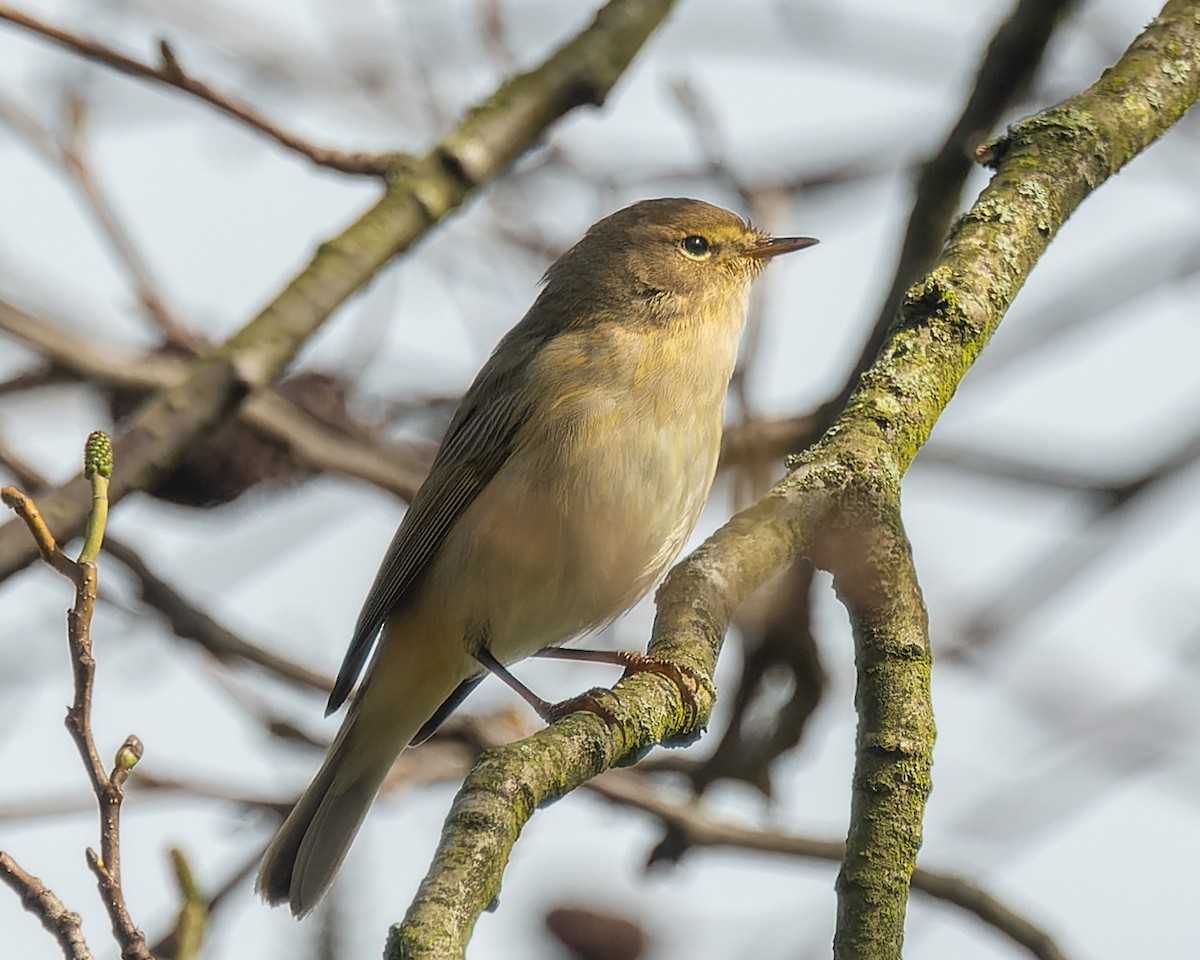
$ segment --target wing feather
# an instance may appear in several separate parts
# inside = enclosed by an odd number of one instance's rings
[[[388,549],[363,606],[327,706],[327,716],[345,702],[363,670],[384,622],[405,602],[406,596],[434,557],[451,528],[505,462],[513,450],[519,430],[529,415],[529,396],[522,388],[526,365],[522,362],[496,363],[499,348],[465,396],[448,429],[428,477],[412,501]],[[515,359],[522,359],[529,353],[518,346]]]

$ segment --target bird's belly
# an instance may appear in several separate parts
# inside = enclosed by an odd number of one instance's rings
[[[502,662],[511,662],[605,624],[627,610],[660,578],[686,541],[702,509],[714,474],[719,434],[716,423],[674,422],[649,431],[644,423],[609,421],[610,430],[599,439],[600,448],[565,441],[553,446],[554,456],[547,456],[548,445],[516,451],[454,526],[435,562],[430,594],[461,610],[463,637],[468,644],[484,642]]]

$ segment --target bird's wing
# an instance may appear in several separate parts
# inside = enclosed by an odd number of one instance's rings
[[[428,477],[412,501],[390,545],[360,613],[351,642],[328,702],[326,714],[332,713],[347,699],[362,671],[384,622],[403,603],[406,593],[430,563],[455,522],[506,461],[514,448],[516,434],[527,418],[529,406],[528,392],[521,389],[525,364],[511,363],[500,366],[493,356],[465,396],[452,421]]]

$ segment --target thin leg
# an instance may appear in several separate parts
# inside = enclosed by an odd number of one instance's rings
[[[508,671],[506,667],[495,658],[486,647],[481,646],[474,656],[481,664],[523,698],[537,713],[544,722],[551,723],[571,713],[583,710],[593,713],[609,724],[616,723],[616,717],[611,710],[599,701],[598,696],[607,691],[598,688],[557,703],[551,703],[539,697]]]
[[[495,658],[485,646],[481,646],[474,654],[475,658],[490,672],[506,684],[532,707],[544,721],[549,722],[554,705],[538,696],[519,680],[499,661]]]

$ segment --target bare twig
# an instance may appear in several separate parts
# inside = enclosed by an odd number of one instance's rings
[[[342,431],[321,422],[273,388],[254,391],[240,407],[238,416],[262,435],[283,445],[298,461],[309,469],[340,474],[368,482],[409,501],[424,478],[432,459],[432,446],[389,444],[372,441],[365,425]],[[114,388],[152,390],[178,385],[187,376],[188,360],[162,353],[138,356],[121,353],[69,330],[64,323],[50,320],[0,300],[0,328],[43,354],[56,367],[76,373],[81,378]]]
[[[91,727],[91,710],[95,668],[90,630],[97,596],[97,570],[94,560],[100,548],[107,509],[108,480],[112,472],[112,446],[107,436],[97,432],[88,437],[83,471],[92,488],[93,504],[88,516],[84,549],[78,562],[73,562],[63,554],[32,500],[9,486],[2,491],[3,502],[13,508],[25,523],[47,563],[75,585],[75,602],[68,614],[68,638],[74,682],[74,697],[64,721],[83,761],[99,806],[101,834],[100,853],[87,849],[87,862],[95,875],[123,960],[151,960],[142,931],[135,926],[126,907],[120,874],[120,812],[125,778],[142,755],[142,745],[136,736],[129,736],[117,753],[112,771],[107,773],[96,747]]]
[[[669,856],[678,857],[689,847],[732,848],[838,863],[844,855],[845,844],[838,840],[816,838],[741,825],[712,816],[696,804],[670,801],[635,771],[613,770],[587,784],[587,789],[621,805],[636,808],[659,818],[671,832]],[[914,868],[911,880],[912,888],[934,898],[966,910],[1024,948],[1038,960],[1065,960],[1066,956],[1049,933],[967,878],[919,867]]]
[[[60,169],[77,192],[127,273],[146,312],[153,318],[168,341],[181,346],[198,347],[198,339],[188,331],[168,305],[155,280],[149,266],[93,176],[85,151],[86,110],[83,102],[74,96],[67,101],[68,120],[63,142],[58,142],[45,127],[14,101],[0,96],[0,118],[48,162]]]
[[[58,897],[37,877],[24,871],[9,854],[0,851],[0,878],[20,896],[23,907],[38,918],[44,927],[58,942],[66,960],[92,960],[92,954],[82,933],[82,920],[79,914],[69,911]]]
[[[186,73],[173,49],[166,40],[159,40],[159,63],[155,65],[136,60],[111,47],[50,24],[6,5],[0,5],[0,18],[88,59],[135,78],[156,82],[185,92],[260,132],[284,147],[306,157],[315,164],[337,170],[344,173],[385,177],[403,166],[407,155],[399,153],[350,152],[319,146],[300,136],[284,129],[241,100],[220,91]]]
[[[60,548],[41,515],[35,502],[14,487],[6,486],[0,492],[0,502],[12,509],[25,524],[34,540],[42,559],[55,570],[75,583],[78,581],[74,563]]]
[[[200,353],[204,340],[190,331],[167,301],[149,264],[97,182],[86,154],[84,104],[74,99],[68,106],[76,119],[67,126],[68,135],[61,147],[61,165],[75,184],[112,249],[125,269],[143,307],[156,324],[168,343]]]
[[[124,543],[108,539],[105,550],[123,564],[137,580],[140,599],[164,616],[177,636],[196,642],[220,662],[227,662],[233,659],[255,664],[294,684],[326,694],[332,687],[332,678],[248,641],[227,628],[181,594],[152,571],[136,550]]]
[[[55,369],[64,370],[102,385],[135,389],[154,389],[179,382],[186,374],[186,361],[176,356],[158,354],[136,357],[94,342],[72,331],[66,322],[33,314],[0,299],[0,330],[20,340],[49,360]]]
[[[9,394],[17,394],[32,390],[74,382],[75,378],[64,371],[58,370],[48,363],[39,367],[23,371],[0,382],[0,397]]]

